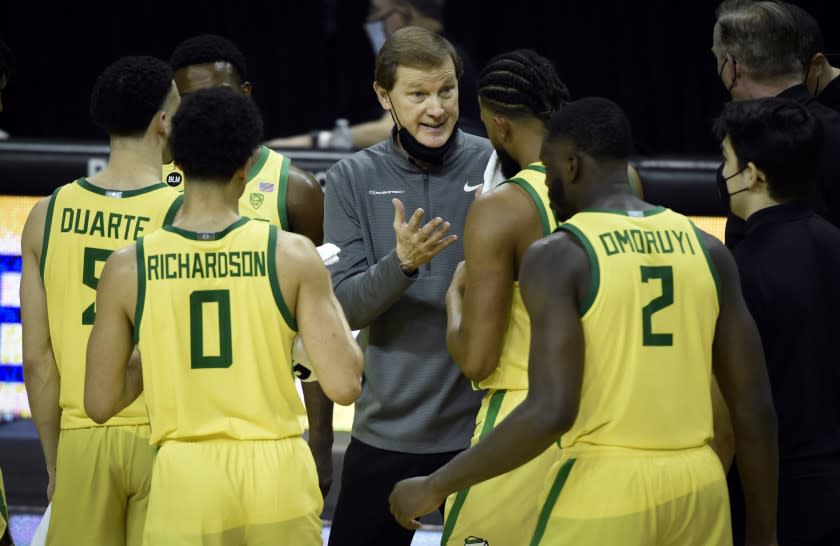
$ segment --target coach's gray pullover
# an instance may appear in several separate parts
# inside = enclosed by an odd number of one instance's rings
[[[326,174],[324,240],[340,246],[339,263],[329,267],[336,294],[353,329],[369,328],[369,340],[365,355],[363,392],[355,407],[353,436],[364,443],[383,449],[408,453],[440,453],[468,448],[482,394],[473,390],[446,350],[445,294],[457,265],[463,258],[462,240],[467,210],[474,198],[473,189],[481,184],[491,150],[488,140],[458,131],[455,141],[442,166],[428,172],[418,167],[389,139],[352,155],[331,167]],[[438,216],[452,224],[449,234],[458,234],[458,240],[409,277],[400,269],[393,226],[395,196],[404,203],[407,220],[418,207],[425,211],[424,223]]]

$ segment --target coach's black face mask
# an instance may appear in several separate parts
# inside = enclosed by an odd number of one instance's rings
[[[443,145],[437,148],[432,148],[421,143],[412,135],[408,131],[399,121],[392,103],[392,107],[389,111],[395,124],[392,134],[396,133],[403,148],[412,158],[435,166],[439,166],[443,164],[444,157],[454,142],[458,129],[458,121],[454,125],[451,135]]]

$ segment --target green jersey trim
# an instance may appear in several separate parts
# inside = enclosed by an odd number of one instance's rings
[[[137,278],[137,299],[135,307],[134,328],[134,334],[133,336],[135,344],[139,343],[141,321],[142,321],[145,299],[146,286],[145,263],[144,238],[140,237],[136,242]]]
[[[278,216],[281,224],[280,228],[289,232],[290,228],[288,219],[287,200],[289,170],[291,161],[289,158],[284,156],[283,158],[279,180],[279,192],[277,202],[277,208]]]
[[[715,285],[719,308],[720,308],[721,298],[721,287],[719,278],[715,264],[709,253],[705,243],[704,243],[702,234],[695,224],[689,220],[702,250],[711,274]]]
[[[585,213],[591,212],[600,213],[606,213],[615,214],[628,217],[637,217],[641,216],[646,217],[652,216],[663,212],[667,210],[665,207],[657,206],[653,208],[641,211],[632,211],[603,208],[589,208],[581,210],[580,212]]]
[[[50,198],[45,220],[40,259],[39,264],[40,273],[43,281],[44,277],[51,230],[51,225],[54,212],[55,203],[57,199],[58,193],[62,188],[60,185],[52,194]]]
[[[541,198],[537,192],[528,181],[523,178],[517,177],[508,180],[504,183],[511,183],[517,185],[526,191],[534,203],[537,208],[542,228],[543,236],[547,236],[551,233],[551,229],[548,217],[547,211],[546,211]]]
[[[565,230],[569,232],[579,240],[583,246],[589,258],[591,269],[591,280],[589,290],[585,300],[581,303],[580,314],[582,318],[588,311],[596,299],[600,283],[600,269],[596,252],[588,239],[581,230],[571,224],[567,223],[560,226],[559,229]]]
[[[270,149],[264,146],[260,147],[260,152],[256,162],[252,166],[247,175],[247,180],[249,181],[255,178],[259,172],[264,166],[268,158],[270,153]]]
[[[163,230],[174,233],[191,240],[206,241],[212,241],[219,240],[226,236],[227,234],[240,227],[250,220],[246,217],[242,217],[231,224],[223,230],[219,232],[213,232],[201,233],[187,230],[170,225],[164,225]]]
[[[130,190],[115,190],[102,188],[91,183],[85,178],[79,178],[76,182],[79,186],[86,190],[100,195],[118,198],[130,198],[163,188],[168,187],[165,183],[161,182],[142,188]]]
[[[276,304],[288,327],[297,333],[298,327],[282,295],[279,283],[276,266],[277,227],[273,225],[269,225],[269,231],[267,255],[268,271],[271,288]]]
[[[181,207],[183,203],[184,197],[181,193],[173,202],[167,212],[163,221],[162,225],[165,226],[171,225],[178,211]]]

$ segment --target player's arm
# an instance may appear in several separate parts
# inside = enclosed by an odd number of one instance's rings
[[[39,435],[50,480],[47,496],[51,496],[55,472],[62,410],[59,403],[60,387],[60,378],[51,343],[45,290],[40,271],[40,256],[45,227],[46,212],[49,205],[49,198],[44,198],[36,204],[26,221],[22,235],[22,270],[20,290],[20,307],[22,327],[22,340],[24,380],[33,420]]]
[[[340,305],[333,292],[330,276],[313,244],[304,238],[287,235],[278,244],[276,257],[278,271],[293,271],[290,281],[283,277],[280,282],[282,291],[290,290],[289,282],[296,283],[294,311],[299,333],[323,391],[331,400],[342,405],[352,404],[361,393],[361,376],[364,356],[353,335]]]
[[[743,486],[746,508],[746,530],[747,544],[775,544],[778,464],[777,423],[759,332],[742,296],[737,267],[729,251],[713,237],[704,234],[704,239],[717,271],[720,287],[720,310],[715,332],[713,351],[713,370],[724,398],[730,410],[734,431],[737,465]]]
[[[515,271],[516,238],[527,226],[519,207],[515,187],[499,189],[477,199],[469,208],[465,226],[464,242],[465,262],[458,267],[446,295],[447,323],[447,348],[464,375],[474,381],[481,381],[490,375],[498,365],[510,312]]]
[[[85,411],[91,419],[100,424],[105,422],[133,402],[143,391],[142,371],[137,353],[131,358],[135,345],[133,339],[133,318],[137,295],[136,244],[111,253],[105,264],[98,285],[96,297],[96,319],[88,341],[85,383]]]
[[[290,224],[287,230],[305,236],[317,246],[323,244],[324,194],[318,181],[311,173],[291,165],[288,175],[288,184],[286,198],[288,216]]]
[[[588,285],[589,265],[584,250],[565,233],[559,233],[533,244],[524,258],[520,273],[522,295],[531,319],[531,348],[529,362],[529,389],[527,398],[483,440],[457,456],[430,476],[401,481],[395,487],[390,498],[391,510],[398,522],[406,528],[418,528],[415,518],[434,510],[452,493],[517,468],[539,455],[571,427],[577,415],[583,373],[584,341],[578,308]]]
[[[290,223],[289,231],[308,237],[315,245],[321,245],[323,241],[323,225],[324,195],[318,180],[310,173],[291,165],[288,177],[288,185],[286,197],[287,212]],[[309,424],[309,444],[317,467],[322,494],[326,496],[332,482],[333,402],[326,396],[319,382],[302,382],[301,386]]]

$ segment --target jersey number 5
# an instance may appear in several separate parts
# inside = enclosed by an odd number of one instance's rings
[[[653,333],[652,328],[652,318],[653,314],[673,304],[674,300],[673,270],[671,266],[641,266],[641,282],[646,283],[651,279],[659,279],[661,282],[662,294],[652,300],[642,308],[643,346],[673,346],[673,335],[669,333]]]
[[[198,290],[190,293],[190,333],[191,369],[214,368],[229,368],[232,363],[232,345],[230,295],[228,290]],[[216,308],[216,314],[205,315],[205,310],[209,311],[213,307],[214,303]],[[205,325],[212,332],[209,338],[205,339]],[[214,322],[217,337],[212,337]],[[210,354],[205,353],[206,349]]]
[[[86,247],[84,250],[83,261],[83,274],[82,279],[84,285],[89,287],[95,291],[98,287],[97,264],[100,262],[104,263],[113,251],[112,250]],[[94,297],[94,302],[84,309],[82,316],[82,325],[93,325],[95,320],[95,294]]]

